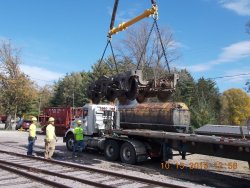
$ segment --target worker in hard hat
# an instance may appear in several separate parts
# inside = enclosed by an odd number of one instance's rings
[[[48,120],[48,124],[49,123],[46,128],[45,146],[45,159],[51,159],[53,155],[55,148],[55,143],[56,145],[57,138],[55,134],[55,128],[54,123],[55,119],[52,117],[51,116]]]
[[[32,117],[32,123],[29,127],[29,131],[28,142],[28,148],[27,155],[32,155],[33,151],[33,146],[34,148],[35,141],[37,137],[36,136],[36,127],[37,119],[36,117]]]
[[[84,141],[83,143],[84,134],[83,136],[84,132],[82,126],[81,128],[82,122],[81,120],[77,120],[76,123],[77,125],[74,129],[74,144],[73,153],[73,157],[77,157],[76,152],[76,151],[78,152],[82,152],[82,151],[84,148]]]

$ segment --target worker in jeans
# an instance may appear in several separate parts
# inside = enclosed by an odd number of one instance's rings
[[[54,121],[55,121],[53,117],[50,117],[48,121],[49,125],[47,125],[46,129],[45,146],[45,159],[49,159],[49,161],[52,157],[55,149],[55,145],[57,140],[57,138],[55,134],[55,130]]]
[[[84,132],[82,126],[81,128],[82,122],[81,120],[78,120],[76,121],[77,127],[74,128],[74,144],[73,153],[73,157],[77,157],[76,152],[76,150],[82,152],[82,151],[84,148],[84,144],[83,140],[84,136],[83,134]]]
[[[35,141],[37,137],[36,136],[36,127],[37,119],[36,117],[32,117],[32,123],[29,127],[29,131],[28,142],[28,148],[27,155],[32,155],[33,151],[33,146],[34,148]]]

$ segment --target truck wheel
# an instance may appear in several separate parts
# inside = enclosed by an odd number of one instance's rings
[[[66,142],[66,146],[69,151],[73,151],[74,143],[74,135],[73,134],[69,134],[68,136],[67,134]]]
[[[120,157],[122,162],[128,164],[132,164],[132,165],[136,163],[136,154],[135,149],[132,144],[131,144],[127,142],[125,142],[122,146],[120,152]]]
[[[119,156],[119,146],[117,142],[113,140],[108,140],[105,145],[105,158],[110,161],[114,161],[118,160]]]

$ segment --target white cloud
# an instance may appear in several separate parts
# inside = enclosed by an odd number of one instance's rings
[[[125,22],[126,22],[139,15],[144,12],[144,11],[143,7],[139,4],[135,2],[134,1],[134,5],[133,3],[130,8],[123,9],[125,8],[121,5],[118,5],[117,11],[116,14],[115,22],[114,27],[117,27],[120,23]],[[110,19],[111,18],[113,10],[113,7],[108,7],[108,14],[110,15]],[[149,3],[148,5],[150,5]]]
[[[182,48],[189,48],[187,46],[180,42],[178,42],[173,40],[171,41],[170,41],[168,45],[170,45],[168,47],[173,49]]]
[[[231,10],[242,16],[249,16],[250,14],[250,0],[221,0],[220,3],[224,8]]]
[[[211,65],[207,64],[199,64],[195,65],[187,66],[186,68],[192,72],[203,72],[209,70],[211,67]]]
[[[214,64],[218,64],[226,62],[231,62],[240,60],[245,58],[250,57],[250,41],[242,41],[237,43],[236,43],[224,48],[223,47],[223,52],[219,55],[218,59],[215,60],[211,63]]]
[[[55,81],[56,81],[64,76],[64,74],[48,70],[47,69],[35,66],[21,65],[20,67],[22,71],[26,74],[30,76],[31,80],[35,81],[39,86],[43,86],[47,84],[51,84]]]
[[[236,62],[244,59],[250,57],[250,41],[243,41],[233,44],[230,45],[222,49],[222,53],[218,56],[218,58],[207,63],[200,64],[188,66],[186,68],[191,71],[194,72],[201,72],[209,70],[214,66],[220,64],[225,63]]]

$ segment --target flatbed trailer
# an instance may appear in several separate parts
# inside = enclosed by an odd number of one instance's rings
[[[122,130],[117,129],[112,131],[117,137],[113,136],[106,138],[112,140],[121,140],[126,141],[130,143],[136,141],[138,146],[139,145],[147,147],[152,143],[156,143],[160,144],[159,152],[161,152],[161,156],[164,161],[166,161],[173,158],[173,154],[172,149],[179,151],[181,156],[184,160],[187,153],[198,154],[220,157],[238,160],[247,161],[250,168],[250,140],[244,139],[223,137],[210,135],[212,136],[193,134],[179,133],[159,131],[150,130],[130,129]],[[149,151],[148,148],[145,148],[146,151]],[[139,141],[142,144],[138,144]]]
[[[124,163],[133,164],[144,161],[149,159],[166,161],[173,158],[173,150],[179,151],[179,153],[184,160],[187,153],[208,155],[244,161],[248,162],[250,166],[250,141],[246,135],[245,139],[239,137],[219,136],[212,135],[192,134],[166,131],[169,129],[162,130],[156,129],[153,125],[157,126],[158,124],[154,122],[158,119],[155,119],[171,113],[162,113],[163,109],[150,108],[151,111],[145,115],[145,109],[141,108],[135,112],[132,120],[136,120],[137,116],[134,115],[141,115],[141,120],[137,122],[138,126],[132,126],[130,125],[125,128],[120,125],[120,115],[115,105],[102,105],[86,104],[83,108],[84,116],[80,117],[84,120],[84,144],[86,149],[96,149],[101,151],[104,153],[107,160],[112,161],[120,160]],[[64,140],[68,149],[69,150],[73,150],[74,137],[73,126],[65,133]],[[142,118],[153,114],[153,110],[159,112],[161,116],[156,113],[151,118],[153,122],[150,128],[154,128],[156,130],[148,129]],[[177,115],[182,113],[186,114],[186,110],[180,109]],[[177,108],[169,108],[175,110]],[[166,122],[172,118],[165,120]],[[130,114],[130,119],[133,114]]]

